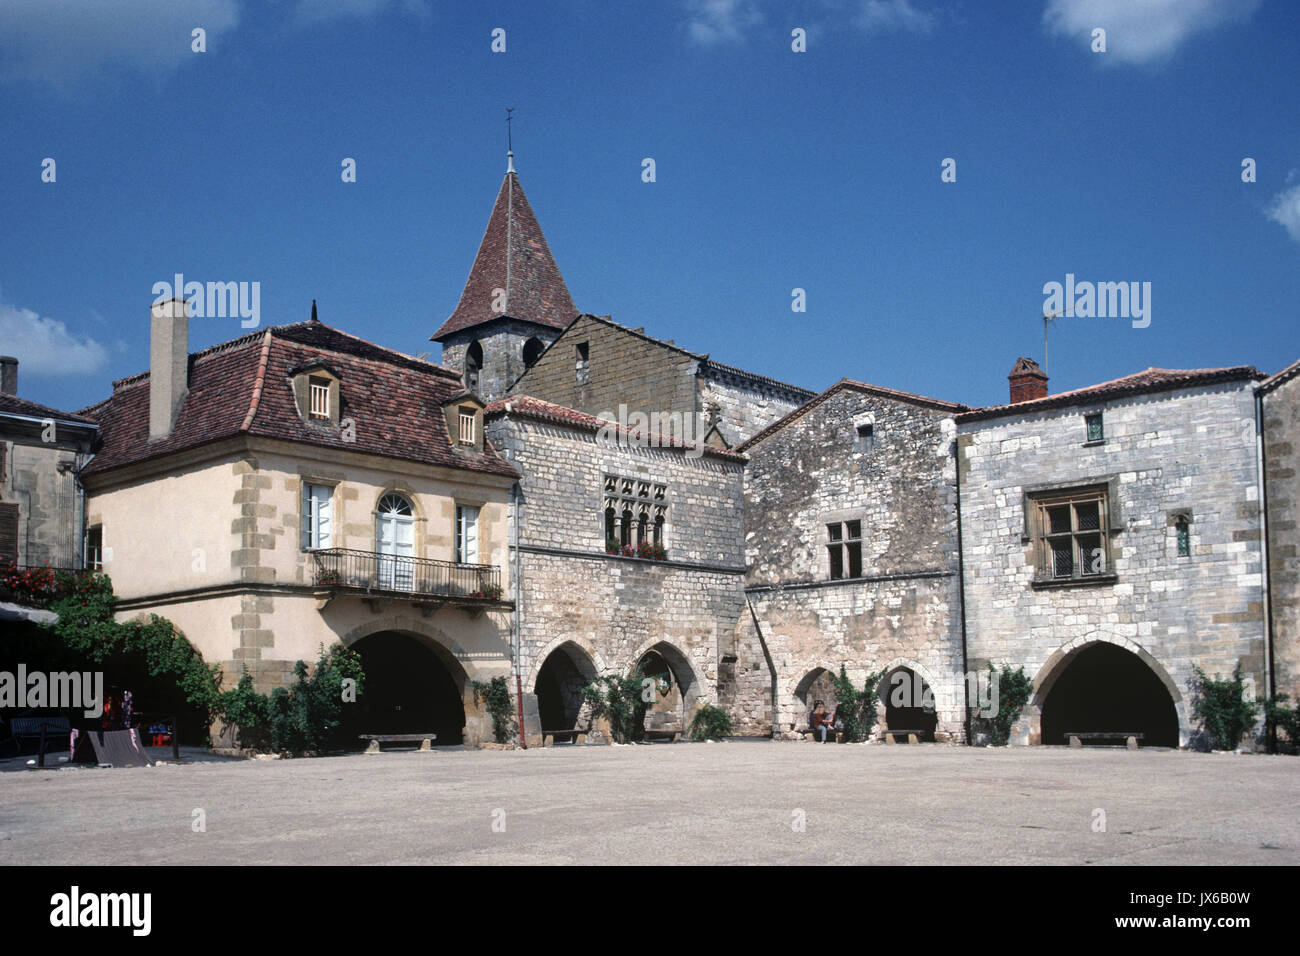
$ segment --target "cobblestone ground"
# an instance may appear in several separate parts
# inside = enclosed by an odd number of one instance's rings
[[[1300,817],[1294,811],[1300,759],[1277,756],[1054,748],[989,749],[737,741],[717,744],[564,747],[514,752],[451,750],[279,761],[213,761],[139,769],[27,771],[0,774],[0,864],[85,864],[687,863],[1144,864],[1300,864]],[[194,832],[195,809],[203,810],[207,832]]]

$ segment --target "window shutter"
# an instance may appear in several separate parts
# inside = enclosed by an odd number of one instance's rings
[[[18,504],[14,503],[0,503],[0,563],[17,563],[18,555],[18,521],[19,517]]]
[[[324,486],[313,486],[313,496],[315,500],[315,515],[316,547],[323,548],[331,548],[332,524],[332,489]]]
[[[459,510],[460,527],[460,536],[462,544],[460,562],[474,564],[479,563],[478,548],[478,525],[479,507],[461,506]]]

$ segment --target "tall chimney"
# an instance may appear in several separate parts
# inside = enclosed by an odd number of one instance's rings
[[[0,356],[0,394],[17,395],[17,377],[18,359],[11,356]]]
[[[165,437],[171,433],[187,392],[188,352],[188,322],[186,304],[184,298],[173,298],[154,304],[151,309],[150,390],[149,439],[153,440]]]
[[[1048,393],[1048,377],[1032,359],[1025,357],[1019,357],[1008,377],[1010,385],[1010,403],[1014,404],[1046,397]]]

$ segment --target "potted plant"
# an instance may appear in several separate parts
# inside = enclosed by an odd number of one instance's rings
[[[318,586],[338,586],[342,584],[342,577],[339,571],[331,569],[318,570],[316,582]]]
[[[636,552],[636,556],[643,559],[649,560],[653,558],[653,545],[647,541],[642,541],[637,545]]]
[[[605,553],[612,555],[618,555],[620,550],[619,542],[614,538],[607,538],[605,545]]]
[[[657,543],[653,545],[652,554],[653,560],[662,561],[667,561],[667,553],[666,548],[661,544]]]

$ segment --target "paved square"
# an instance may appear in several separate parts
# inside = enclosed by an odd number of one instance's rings
[[[1033,748],[987,749],[934,746],[823,745],[755,740],[710,744],[569,747],[513,752],[459,750],[275,761],[224,761],[121,770],[68,769],[0,774],[0,862],[7,864],[370,864],[505,863],[1126,864],[1300,864],[1300,819],[1294,811],[1300,762],[1293,757],[1104,749]],[[207,832],[192,832],[195,808],[204,810]],[[1105,812],[1105,832],[1093,832],[1096,809]]]

